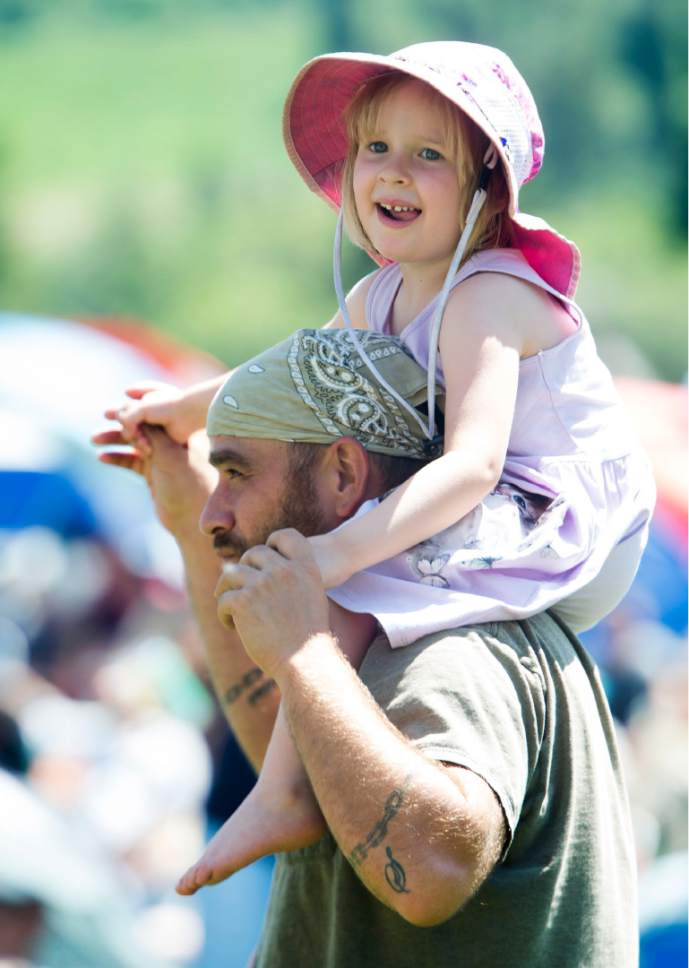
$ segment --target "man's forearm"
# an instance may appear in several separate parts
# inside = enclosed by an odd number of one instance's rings
[[[146,458],[132,450],[106,450],[100,457],[105,463],[137,473],[146,479],[159,520],[175,539],[184,559],[188,590],[203,642],[214,687],[229,723],[252,765],[259,770],[271,734],[279,702],[278,689],[247,655],[237,634],[224,628],[218,618],[214,590],[218,579],[220,566],[209,539],[199,531],[199,515],[217,483],[217,473],[208,463],[208,439],[204,433],[193,433],[186,446],[178,443],[159,427],[146,425],[145,430],[152,453]],[[108,448],[118,448],[130,444],[121,428],[101,432],[93,436],[94,444]]]
[[[452,915],[471,895],[487,874],[498,855],[500,830],[495,832],[495,844],[487,843],[486,825],[492,837],[491,824],[483,825],[483,797],[493,798],[482,780],[456,767],[453,774],[416,751],[386,718],[329,636],[320,636],[297,653],[279,676],[287,718],[322,811],[338,844],[369,891],[408,920],[419,925],[438,923]],[[489,817],[495,804],[487,803]]]
[[[194,526],[184,533],[175,535],[184,561],[191,606],[204,644],[207,662],[214,688],[229,724],[247,757],[256,771],[260,769],[272,730],[279,702],[279,691],[274,681],[266,676],[247,655],[236,631],[225,628],[219,621],[213,591],[220,572],[220,564],[207,539]]]

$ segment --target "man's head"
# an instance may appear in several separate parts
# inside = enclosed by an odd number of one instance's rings
[[[211,443],[210,459],[219,472],[218,483],[200,518],[203,530],[212,536],[218,553],[233,560],[280,528],[293,527],[307,535],[327,532],[351,516],[364,500],[380,495],[409,477],[426,458],[423,430],[367,367],[358,350],[358,341],[344,330],[304,330],[234,371],[219,391],[209,411],[207,428]],[[426,373],[405,353],[398,340],[364,332],[359,337],[386,381],[412,406],[425,398]]]
[[[223,436],[211,437],[210,461],[218,471],[218,481],[202,512],[201,528],[210,536],[219,555],[235,561],[250,547],[264,543],[272,532],[287,527],[294,528],[307,536],[324,533],[336,527],[353,514],[364,500],[379,496],[411,476],[420,465],[421,461],[369,453],[353,438],[341,438],[330,445],[287,442]]]

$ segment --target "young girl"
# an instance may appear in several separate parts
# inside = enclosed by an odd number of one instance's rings
[[[310,540],[331,599],[351,612],[372,614],[396,648],[430,632],[478,622],[518,619],[552,607],[575,629],[587,628],[616,606],[632,582],[644,545],[655,493],[645,459],[638,452],[620,410],[609,373],[598,357],[587,321],[572,300],[580,269],[577,249],[542,221],[518,212],[518,189],[541,168],[544,140],[536,108],[526,84],[504,53],[481,45],[451,42],[414,45],[389,56],[347,53],[316,58],[298,74],[287,100],[284,125],[288,153],[309,187],[340,212],[349,233],[383,267],[360,281],[345,300],[340,291],[338,238],[334,271],[341,312],[327,325],[367,328],[398,336],[429,375],[428,453],[437,441],[433,404],[436,379],[445,391],[444,452],[384,499],[368,503],[339,530]],[[219,880],[266,851],[308,842],[321,830],[306,781],[281,840],[280,809],[292,796],[301,765],[279,716],[258,786],[177,886],[183,894]],[[161,424],[179,441],[202,424],[217,382],[185,391],[127,391],[138,402],[113,413],[136,443],[139,423]],[[340,629],[340,640],[355,664],[363,651]]]

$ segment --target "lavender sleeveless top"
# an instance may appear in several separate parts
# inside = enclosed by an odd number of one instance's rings
[[[556,345],[520,362],[517,398],[505,462],[499,485],[471,512],[450,528],[404,553],[356,575],[328,595],[347,609],[375,614],[394,646],[408,644],[426,633],[477,622],[520,619],[549,608],[588,585],[597,577],[614,548],[648,527],[656,494],[648,463],[625,419],[610,373],[598,355],[587,320],[579,307],[548,286],[531,268],[517,249],[492,249],[475,254],[458,272],[452,288],[477,272],[498,272],[526,280],[561,300],[577,323],[576,331]],[[399,266],[393,263],[378,272],[369,289],[366,312],[369,328],[387,333],[392,306],[402,280]],[[429,354],[428,336],[436,300],[432,300],[399,336],[416,360],[426,368]],[[439,360],[436,377],[442,386],[445,380]],[[366,502],[358,513],[364,513],[376,502]]]

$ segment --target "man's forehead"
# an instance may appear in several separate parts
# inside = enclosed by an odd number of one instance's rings
[[[231,462],[249,465],[276,458],[282,453],[286,453],[287,446],[285,442],[269,439],[241,437],[226,435],[217,435],[209,437],[210,447],[209,461],[215,466]]]

